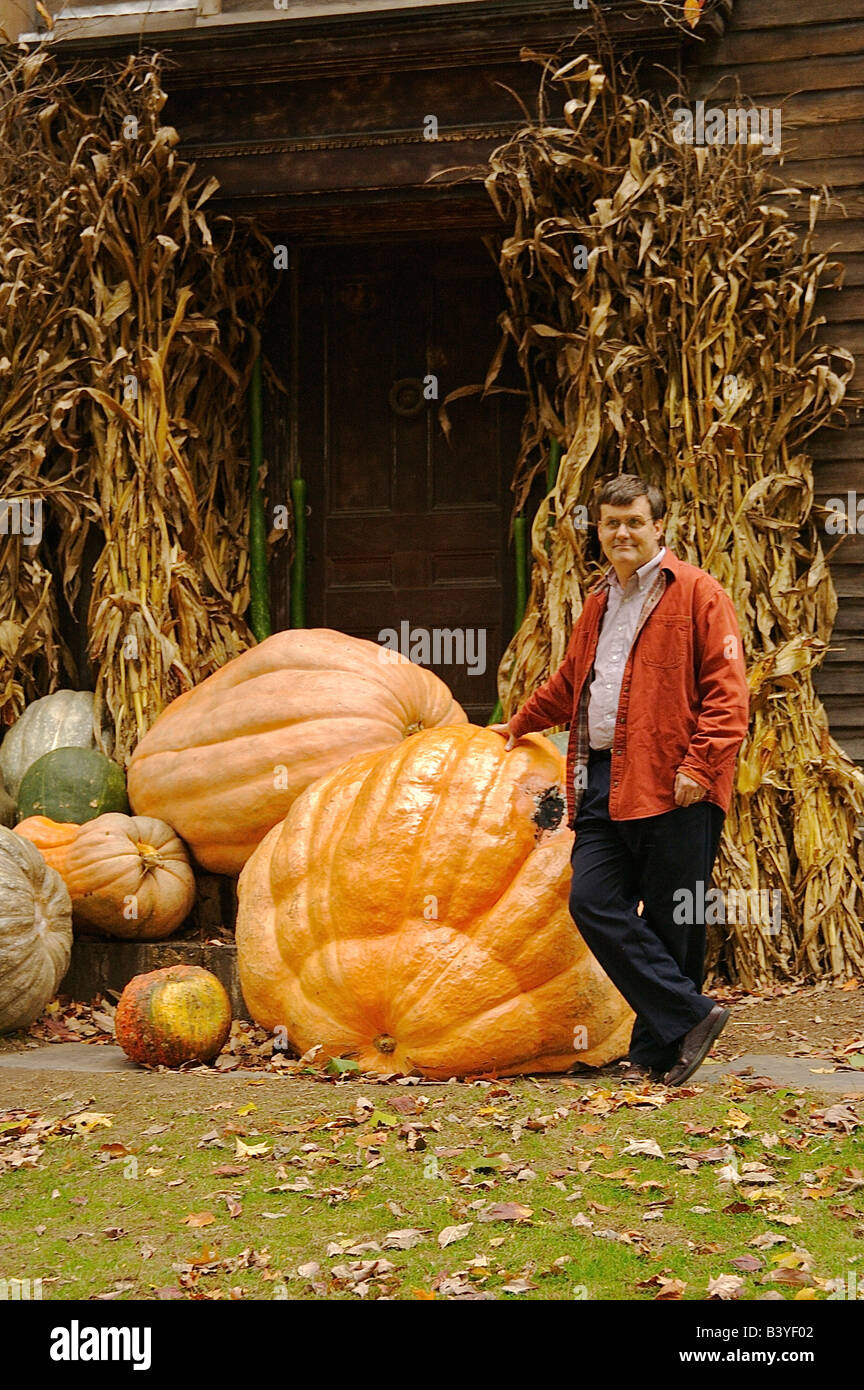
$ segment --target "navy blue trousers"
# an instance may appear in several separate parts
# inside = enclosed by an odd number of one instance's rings
[[[646,1067],[668,1070],[676,1062],[682,1037],[711,1011],[714,1001],[700,992],[704,976],[705,926],[701,921],[675,922],[675,913],[682,914],[675,892],[687,888],[699,904],[697,883],[701,881],[707,894],[725,817],[722,808],[705,801],[639,820],[611,821],[608,809],[610,758],[590,756],[587,785],[575,823],[576,837],[571,857],[572,873],[570,912],[590,950],[636,1014],[629,1047],[630,1060]],[[642,900],[642,916],[636,910]]]

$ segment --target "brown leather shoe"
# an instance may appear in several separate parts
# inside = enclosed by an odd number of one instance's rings
[[[687,1033],[682,1041],[678,1062],[665,1074],[665,1083],[670,1086],[680,1085],[698,1069],[726,1024],[730,1016],[730,1011],[716,1003],[710,1013]]]
[[[612,1074],[618,1083],[647,1083],[655,1084],[663,1082],[663,1072],[648,1068],[628,1060],[620,1063],[617,1068],[613,1068]]]

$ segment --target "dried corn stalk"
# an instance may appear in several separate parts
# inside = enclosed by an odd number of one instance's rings
[[[39,497],[43,503],[44,535],[35,547],[17,535],[0,536],[0,719],[10,723],[27,700],[53,689],[73,667],[60,637],[60,609],[78,601],[83,575],[91,576],[87,650],[97,672],[96,689],[114,721],[116,755],[126,756],[166,702],[249,645],[253,640],[243,616],[248,603],[246,414],[245,389],[259,340],[255,325],[268,296],[262,238],[204,210],[217,181],[204,181],[177,155],[178,132],[159,123],[164,101],[158,58],[135,56],[115,66],[83,65],[64,72],[45,48],[22,56],[8,48],[0,61],[0,440],[4,462],[3,498]]]
[[[814,517],[813,476],[805,440],[837,412],[854,366],[850,354],[816,342],[815,294],[834,266],[812,248],[819,196],[811,196],[809,228],[800,236],[789,220],[793,191],[782,189],[769,161],[751,145],[695,147],[674,141],[672,111],[682,100],[640,96],[633,80],[585,55],[563,65],[525,54],[544,65],[537,117],[492,154],[486,188],[509,229],[498,258],[509,307],[500,319],[503,341],[513,341],[524,376],[527,408],[514,488],[518,510],[545,461],[550,436],[564,449],[557,485],[540,506],[532,528],[533,582],[525,619],[499,666],[499,695],[508,717],[560,662],[584,592],[600,573],[571,517],[602,475],[633,471],[664,486],[669,506],[665,540],[679,556],[712,572],[734,597],[743,635],[752,697],[752,724],[740,758],[736,798],[726,824],[714,882],[724,890],[779,892],[783,925],[734,923],[710,929],[710,966],[751,988],[789,976],[842,978],[864,967],[864,851],[855,831],[864,814],[864,778],[830,735],[812,678],[829,642],[837,603]],[[574,250],[585,247],[586,268],[574,268]],[[485,385],[497,380],[501,349]],[[553,93],[564,114],[548,115]]]

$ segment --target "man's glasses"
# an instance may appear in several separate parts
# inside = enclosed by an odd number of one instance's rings
[[[611,534],[619,530],[622,524],[627,528],[628,532],[637,532],[644,528],[648,523],[644,518],[636,517],[623,521],[607,521],[597,522],[598,530]]]

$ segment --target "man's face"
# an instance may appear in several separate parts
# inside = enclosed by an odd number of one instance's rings
[[[658,553],[663,529],[662,520],[653,521],[648,498],[642,495],[629,503],[622,505],[601,504],[598,533],[604,555],[612,563],[621,578],[622,571],[628,577]]]

